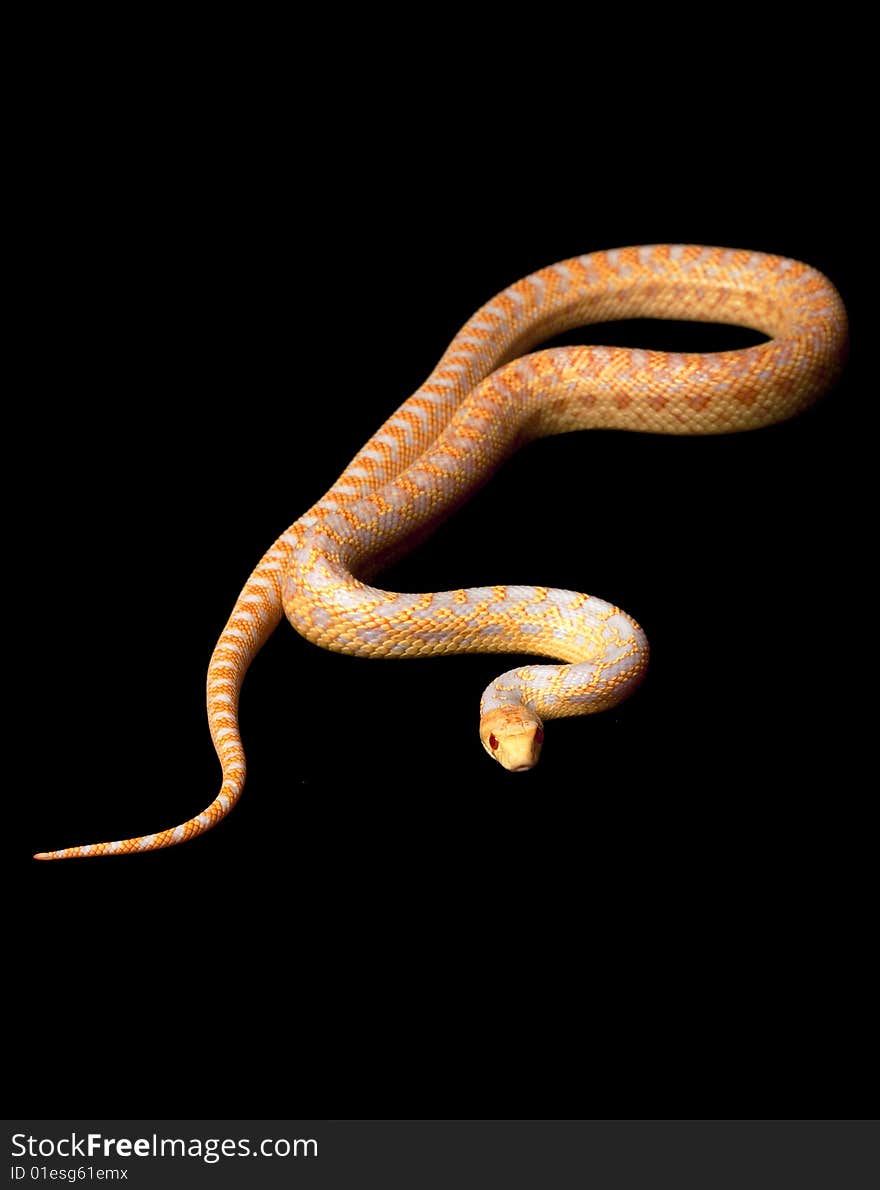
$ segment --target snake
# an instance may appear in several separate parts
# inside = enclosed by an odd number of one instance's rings
[[[549,265],[508,286],[477,311],[463,326],[425,382],[384,422],[320,499],[276,539],[246,581],[210,659],[207,677],[207,719],[223,777],[218,795],[200,814],[153,834],[38,853],[38,860],[144,853],[193,840],[221,822],[241,797],[247,771],[239,724],[239,695],[250,663],[284,616],[310,643],[338,652],[370,658],[409,658],[461,653],[515,653],[554,662],[519,665],[495,678],[481,696],[479,738],[486,753],[510,772],[528,771],[538,762],[548,720],[603,711],[627,699],[644,678],[650,649],[643,628],[620,607],[592,595],[540,586],[500,585],[422,593],[388,592],[372,582],[384,568],[420,544],[519,448],[543,436],[596,428],[676,435],[720,434],[754,430],[799,414],[835,385],[845,363],[848,339],[846,309],[833,284],[818,270],[797,260],[750,250],[679,244],[651,244],[593,252]],[[536,348],[542,341],[588,324],[642,318],[728,323],[758,331],[765,341],[735,350],[694,353],[586,345]]]

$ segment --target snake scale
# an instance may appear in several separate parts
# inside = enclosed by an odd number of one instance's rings
[[[799,413],[832,386],[846,361],[847,319],[839,294],[822,274],[799,261],[745,250],[671,244],[628,247],[580,256],[546,267],[503,290],[464,324],[426,382],[379,428],[324,496],[275,541],[247,580],[210,660],[207,682],[208,721],[222,769],[222,788],[208,807],[188,821],[152,835],[38,853],[40,860],[146,852],[194,839],[221,821],[240,797],[246,775],[238,721],[239,692],[247,667],[284,615],[305,638],[324,648],[367,657],[407,657],[470,652],[525,652],[564,663],[519,666],[494,679],[481,698],[480,739],[487,753],[513,772],[533,767],[541,751],[545,720],[611,708],[632,693],[644,675],[649,650],[643,630],[624,611],[594,596],[537,586],[497,586],[415,594],[389,592],[370,584],[373,575],[426,537],[518,447],[542,436],[593,427],[668,434],[713,434],[756,429]],[[541,341],[582,324],[640,317],[734,323],[761,331],[768,341],[746,349],[694,354],[596,346],[531,350]]]

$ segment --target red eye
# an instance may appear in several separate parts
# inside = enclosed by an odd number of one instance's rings
[[[544,734],[543,729],[539,727],[536,730],[534,738],[537,744],[542,744],[544,739]]]
[[[497,739],[494,734],[490,734],[489,739],[489,746],[493,751],[498,749],[499,743]]]

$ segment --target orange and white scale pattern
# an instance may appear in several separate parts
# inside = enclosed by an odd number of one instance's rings
[[[482,696],[480,736],[485,749],[509,767],[530,767],[539,752],[544,720],[605,709],[627,697],[644,675],[648,650],[644,632],[626,613],[594,596],[542,587],[500,586],[415,594],[387,592],[366,581],[432,531],[517,447],[534,438],[576,429],[611,428],[670,434],[722,433],[757,428],[797,414],[833,385],[845,363],[847,320],[839,294],[822,274],[798,261],[748,251],[685,245],[649,245],[598,252],[551,265],[505,289],[467,321],[425,383],[379,428],[324,496],[277,539],[246,582],[211,659],[207,685],[208,720],[223,774],[220,793],[198,816],[155,834],[40,853],[41,860],[150,851],[193,839],[224,819],[243,791],[246,764],[238,726],[238,697],[247,667],[283,616],[313,643],[338,651],[372,657],[409,657],[461,652],[527,652],[566,663],[519,667],[498,677]],[[588,323],[640,316],[734,323],[759,330],[771,338],[757,347],[717,353],[686,354],[599,346],[531,350],[540,340]],[[534,738],[528,764],[507,763],[495,732],[522,731],[525,721]]]

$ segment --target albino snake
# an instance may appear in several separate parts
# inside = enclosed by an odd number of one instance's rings
[[[250,662],[284,615],[303,636],[325,648],[368,657],[405,657],[464,652],[523,652],[557,659],[567,664],[521,666],[495,679],[481,698],[480,738],[487,752],[510,770],[528,769],[539,759],[544,720],[602,710],[620,702],[639,684],[647,663],[647,641],[640,627],[623,611],[593,596],[541,587],[503,586],[401,595],[368,585],[368,579],[423,538],[520,445],[541,436],[598,427],[671,434],[710,434],[753,429],[788,418],[806,408],[834,383],[845,361],[847,320],[840,297],[825,276],[797,261],[748,251],[678,245],[653,245],[598,252],[552,265],[510,286],[478,311],[457,335],[429,378],[368,441],[323,498],[278,538],[248,579],[210,660],[207,685],[208,722],[224,776],[218,796],[201,814],[175,827],[147,836],[38,853],[38,860],[150,851],[193,839],[222,820],[243,792],[245,760],[238,727],[238,694]],[[542,340],[586,323],[641,317],[726,322],[761,330],[770,340],[746,349],[699,355],[578,345],[524,354]]]

